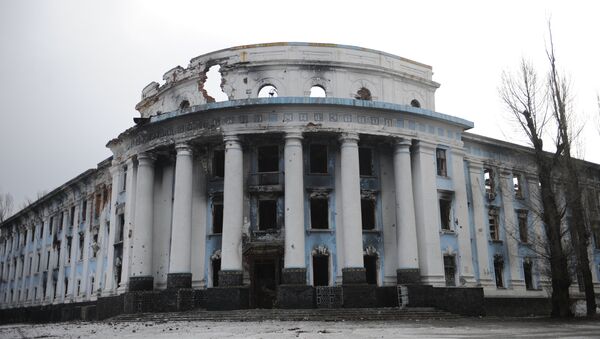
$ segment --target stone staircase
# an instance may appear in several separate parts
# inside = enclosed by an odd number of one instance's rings
[[[413,307],[409,308],[346,308],[324,309],[256,309],[221,311],[208,311],[201,309],[185,312],[151,313],[124,314],[105,320],[109,322],[153,322],[158,323],[170,321],[261,321],[269,320],[288,321],[374,321],[442,319],[454,319],[460,316],[442,310],[426,307]]]

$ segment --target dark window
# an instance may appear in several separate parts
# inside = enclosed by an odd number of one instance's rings
[[[532,263],[528,261],[524,261],[523,266],[524,272],[524,276],[526,288],[527,290],[531,290],[534,289],[533,284],[532,267]]]
[[[64,294],[66,297],[68,290],[68,280],[66,277],[64,280]]]
[[[455,256],[451,255],[444,255],[444,266],[445,278],[446,286],[456,286],[456,267]]]
[[[370,148],[363,147],[359,147],[359,172],[361,176],[372,176],[373,174],[373,164],[372,149]]]
[[[322,145],[314,144],[310,146],[310,155],[309,159],[310,165],[310,174],[328,174],[328,158],[327,145]]]
[[[36,272],[40,272],[40,266],[41,258],[41,254],[39,253],[37,253],[37,265]]]
[[[219,285],[219,272],[221,269],[221,259],[219,258],[214,258],[216,259],[212,259],[212,281],[213,287],[218,287]]]
[[[46,270],[50,269],[49,268],[49,265],[50,261],[51,253],[49,250],[47,253],[47,261]]]
[[[259,230],[275,229],[277,225],[277,200],[259,200],[259,218],[258,222]]]
[[[484,177],[485,187],[486,193],[491,194],[495,193],[495,189],[494,174],[493,170],[489,168],[485,168],[484,171]]]
[[[186,109],[190,107],[190,104],[188,100],[184,100],[180,103],[179,108],[182,109]]]
[[[220,234],[222,233],[223,225],[223,203],[221,202],[215,202],[213,203],[212,212],[212,233],[215,234]]]
[[[67,237],[67,250],[66,254],[67,262],[70,262],[71,260],[71,251],[72,241],[72,237]],[[59,257],[60,259],[60,256]]]
[[[517,213],[518,218],[518,222],[520,241],[524,243],[528,243],[528,228],[527,211],[525,210],[519,210]]]
[[[513,184],[515,196],[515,198],[519,199],[523,198],[522,186],[521,181],[520,175],[516,174],[513,174]]]
[[[411,104],[412,107],[420,108],[421,106],[420,102],[418,100],[414,99],[413,99],[410,104]]]
[[[122,191],[126,191],[127,179],[127,170],[128,170],[127,166],[124,166],[123,171],[122,181],[121,185],[121,189]]]
[[[79,260],[83,260],[84,254],[84,236],[82,233],[79,238]]]
[[[75,206],[72,206],[70,212],[70,222],[71,226],[74,226],[75,224]]]
[[[50,217],[49,224],[48,222],[49,228],[49,235],[52,235],[53,230],[54,218],[55,217]]]
[[[124,239],[124,235],[125,223],[124,214],[119,214],[118,217],[118,235],[117,242],[122,242]]]
[[[504,264],[503,260],[499,258],[495,258],[497,259],[494,259],[494,269],[496,286],[500,288],[504,288],[503,272],[503,268]]]
[[[595,223],[591,226],[596,249],[600,249],[600,224],[596,223]]]
[[[361,201],[361,206],[362,228],[364,230],[371,230],[375,229],[375,202],[373,199],[363,198]]]
[[[364,265],[366,272],[366,280],[367,284],[377,285],[377,256],[373,255],[366,255],[362,258],[364,258]]]
[[[329,286],[329,256],[320,255],[318,256],[313,256],[313,282],[314,286]]]
[[[441,228],[443,230],[451,230],[451,200],[445,199],[439,199],[440,216]]]
[[[64,224],[64,212],[61,212],[60,215],[59,219],[59,223],[58,228],[59,232],[62,231],[62,228]]]
[[[328,205],[328,201],[327,197],[314,197],[310,199],[311,229],[329,229],[329,220],[328,216],[329,210]]]
[[[84,200],[82,204],[82,212],[81,217],[82,215],[82,221],[85,222],[87,217],[87,200]]]
[[[490,208],[488,212],[489,232],[491,241],[492,240],[498,240],[500,239],[499,232],[499,225],[498,210],[495,208]]]
[[[355,99],[360,100],[366,100],[368,101],[372,100],[372,96],[370,90],[364,87],[361,87],[357,92],[355,96]]]
[[[225,163],[225,151],[223,150],[214,150],[213,152],[212,167],[212,173],[214,177],[218,177],[222,178],[224,177]]]
[[[447,176],[447,169],[446,154],[446,150],[442,149],[436,149],[436,157],[437,171],[437,175],[442,176]]]
[[[279,150],[278,146],[275,146],[262,146],[258,148],[258,172],[279,172]]]

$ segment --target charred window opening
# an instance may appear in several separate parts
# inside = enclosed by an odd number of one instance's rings
[[[375,208],[375,200],[370,198],[361,198],[361,207],[362,229],[365,230],[374,230],[376,222],[375,213],[376,209]]]
[[[490,168],[485,168],[484,171],[484,177],[485,189],[487,194],[494,194],[495,192],[495,188],[494,173],[492,169]]]
[[[372,100],[372,96],[370,90],[364,87],[361,87],[357,92],[355,96],[355,99],[360,100],[366,100],[368,101]]]
[[[277,225],[277,200],[260,200],[258,206],[259,211],[258,229],[262,231],[266,230],[275,229]]]
[[[84,200],[82,204],[82,221],[85,222],[87,217],[87,200]]]
[[[311,87],[310,92],[310,97],[326,97],[326,92],[324,88],[318,85]]]
[[[518,210],[517,212],[520,241],[523,243],[527,243],[528,241],[528,222],[527,217],[528,215],[527,210]]]
[[[329,256],[325,255],[315,255],[312,260],[313,272],[313,286],[329,286]]]
[[[524,277],[526,288],[528,290],[532,290],[534,289],[533,282],[532,265],[531,261],[527,260],[526,259],[523,263]]]
[[[123,242],[124,238],[125,221],[124,214],[120,214],[118,215],[117,234],[117,242]]]
[[[447,176],[447,167],[446,154],[446,150],[444,149],[436,149],[436,154],[437,174],[439,176]]]
[[[499,288],[504,288],[504,282],[503,275],[504,263],[503,259],[499,256],[494,257],[494,267],[495,279],[496,287]]]
[[[416,108],[420,108],[421,106],[420,102],[418,100],[414,99],[410,102],[410,104],[411,106]]]
[[[371,148],[363,147],[359,147],[359,172],[360,176],[372,176],[374,171],[373,170],[373,151]]]
[[[524,198],[523,197],[522,186],[521,179],[520,175],[516,174],[513,174],[513,183],[515,198],[520,199]]]
[[[102,194],[100,193],[98,194],[97,195],[96,193],[94,207],[95,205],[94,213],[94,217],[95,219],[99,218],[100,214],[102,210]]]
[[[313,174],[328,174],[328,154],[327,145],[311,144],[309,151],[310,173]]]
[[[79,239],[79,249],[78,256],[80,261],[83,260],[84,254],[85,245],[84,244],[84,234],[80,234]]]
[[[279,147],[275,145],[270,145],[268,146],[264,146],[258,147],[258,172],[262,173],[269,172],[279,172]]]
[[[58,232],[61,232],[63,228],[64,220],[64,212],[61,212],[60,215],[59,219]],[[19,245],[20,241],[20,233],[17,233],[17,246]]]
[[[67,259],[67,262],[70,263],[71,259],[71,251],[72,241],[72,237],[68,236],[70,237],[67,237],[67,251],[66,255]]]
[[[600,224],[596,223],[591,225],[591,227],[595,244],[595,248],[598,249],[600,249]]]
[[[71,226],[74,226],[75,224],[75,206],[72,206],[70,212],[70,222]]]
[[[327,197],[312,197],[310,200],[311,227],[313,229],[329,229],[329,220],[328,216],[329,212],[328,199]]]
[[[451,198],[447,196],[444,196],[439,199],[440,219],[440,221],[441,229],[449,231],[452,230],[451,225],[451,220],[452,202]]]
[[[494,241],[498,241],[500,239],[499,232],[499,224],[498,211],[497,209],[493,207],[489,209],[488,214],[489,229],[490,239]]]
[[[212,267],[212,283],[213,287],[218,287],[219,285],[219,274],[218,274],[221,269],[221,259],[219,258],[214,258],[211,263]]]
[[[62,294],[66,296],[68,292],[68,280],[66,277],[64,280],[64,294]]]
[[[190,104],[188,100],[184,100],[180,102],[179,109],[186,109],[190,107]]]
[[[444,255],[444,266],[445,280],[446,286],[456,286],[456,263],[455,256],[453,255]]]
[[[260,98],[267,98],[276,97],[278,96],[278,92],[276,87],[272,85],[268,84],[263,86],[259,89],[258,96]]]
[[[366,280],[367,284],[376,285],[377,283],[377,256],[375,255],[364,255],[363,260],[364,258],[364,265],[366,272]]]
[[[212,163],[212,172],[213,176],[218,178],[222,178],[224,177],[225,165],[225,151],[223,150],[214,150],[213,152]]]
[[[216,201],[218,202],[213,202],[212,211],[212,233],[215,234],[221,234],[223,229],[223,202],[221,201]]]
[[[125,192],[126,191],[127,179],[127,166],[124,166],[123,169],[122,181],[121,186],[121,191]]]

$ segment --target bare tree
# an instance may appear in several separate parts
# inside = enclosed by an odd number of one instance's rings
[[[7,219],[11,214],[12,213],[13,205],[13,198],[11,194],[9,193],[3,193],[5,194],[0,194],[0,223]]]

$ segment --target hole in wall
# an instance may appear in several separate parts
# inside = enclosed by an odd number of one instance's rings
[[[326,97],[326,92],[324,88],[320,86],[316,85],[316,86],[311,87],[310,92],[310,97]]]
[[[357,92],[355,96],[355,99],[360,100],[366,100],[368,101],[372,100],[372,96],[370,90],[364,87],[361,87]]]
[[[421,107],[421,105],[419,101],[415,99],[413,99],[410,104],[412,107],[419,108]]]
[[[211,66],[206,74],[207,78],[204,87],[208,95],[212,97],[216,102],[227,101],[228,99],[227,94],[225,94],[221,88],[221,85],[223,80],[220,71],[220,65]]]
[[[278,93],[276,87],[270,84],[268,84],[261,87],[258,93],[258,97],[261,98],[265,98],[278,97]]]

